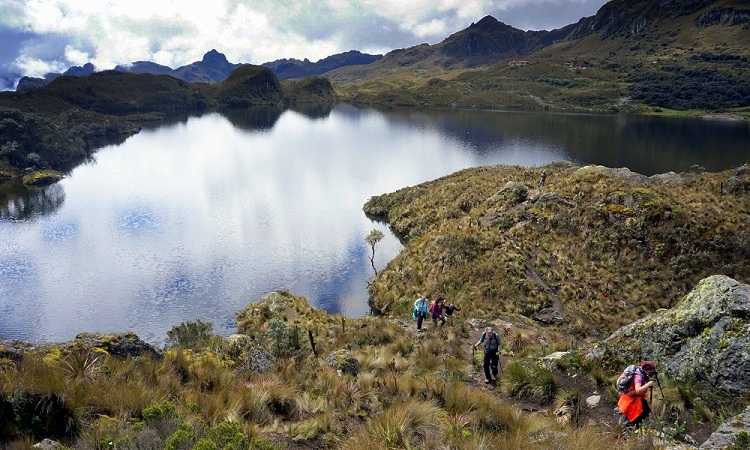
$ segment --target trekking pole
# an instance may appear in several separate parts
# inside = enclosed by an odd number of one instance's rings
[[[661,392],[662,399],[664,399],[664,396],[662,387],[660,383],[660,381],[658,375],[657,376],[656,374],[655,379],[659,388],[660,394]]]

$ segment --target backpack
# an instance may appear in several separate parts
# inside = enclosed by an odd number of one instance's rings
[[[633,378],[636,372],[639,368],[639,366],[633,365],[629,365],[623,372],[619,377],[616,383],[616,389],[618,393],[623,394],[627,393],[632,383]]]

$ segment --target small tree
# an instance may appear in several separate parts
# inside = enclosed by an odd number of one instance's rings
[[[374,264],[375,248],[376,244],[385,236],[380,230],[374,229],[365,237],[365,240],[371,247],[372,252],[370,258],[371,264],[376,277],[378,273],[376,268]]]

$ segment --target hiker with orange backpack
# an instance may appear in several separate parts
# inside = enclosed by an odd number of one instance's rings
[[[638,427],[649,417],[651,410],[649,405],[646,399],[649,389],[653,389],[655,381],[650,379],[653,377],[658,380],[655,363],[647,360],[642,362],[639,366],[634,365],[628,366],[618,379],[617,384],[617,390],[621,393],[618,403],[618,407],[623,414],[626,421],[625,427]]]

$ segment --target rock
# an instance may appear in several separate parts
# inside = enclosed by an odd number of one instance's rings
[[[46,450],[63,449],[64,447],[59,443],[51,439],[45,438],[40,442],[32,446],[32,448]]]
[[[545,193],[541,195],[536,199],[535,203],[556,203],[564,205],[572,208],[577,206],[575,202],[572,201],[560,196],[557,192],[550,192],[549,193]]]
[[[743,448],[750,448],[750,407],[742,413],[729,419],[720,426],[700,447],[701,450],[708,449]],[[733,447],[729,446],[736,445]]]
[[[353,356],[351,352],[345,349],[341,349],[333,352],[326,357],[326,363],[330,366],[344,373],[348,373],[355,376],[360,372],[361,366],[358,360]]]
[[[750,177],[746,176],[732,176],[722,183],[722,192],[726,193],[730,193],[735,195],[739,195],[743,194],[750,193]]]
[[[541,323],[548,325],[556,324],[560,324],[565,322],[564,316],[552,307],[547,307],[539,311],[533,318],[535,320]]]
[[[521,203],[527,199],[528,195],[528,188],[524,185],[520,183],[509,180],[503,188],[498,191],[496,195],[492,197],[489,201],[493,203],[500,201],[506,202],[510,204],[516,204]]]
[[[649,178],[656,181],[665,184],[685,184],[686,182],[684,177],[672,171],[671,172],[653,175]]]
[[[706,386],[713,386],[730,395],[745,395],[750,393],[750,287],[726,276],[716,275],[704,279],[672,309],[659,311],[621,328],[600,344],[596,353],[603,354],[602,359],[613,357],[621,361],[624,357],[627,361],[654,360],[658,368],[678,380],[693,377]]]
[[[593,395],[585,399],[587,405],[592,408],[597,407],[601,400],[601,395]]]
[[[156,347],[142,340],[134,333],[130,332],[124,333],[109,334],[87,333],[81,333],[76,336],[74,341],[67,346],[73,349],[83,347],[90,350],[100,349],[111,355],[120,358],[143,356],[147,356],[160,361],[163,357],[162,352]]]
[[[575,172],[573,173],[572,178],[577,179],[589,179],[593,180],[605,177],[609,177],[620,178],[635,183],[647,185],[655,184],[655,181],[644,175],[633,172],[626,168],[610,168],[603,166],[593,165],[589,165],[580,168]]]
[[[750,175],[750,165],[743,165],[738,167],[735,171],[735,176],[740,177]]]
[[[276,358],[263,348],[250,348],[247,353],[247,363],[246,368],[252,372],[261,373],[265,373],[271,370],[272,366],[276,362]]]
[[[558,351],[560,352],[555,352],[549,355],[540,358],[540,365],[544,368],[549,370],[553,369],[556,364],[556,360],[557,361],[571,352],[567,351],[566,352]]]

